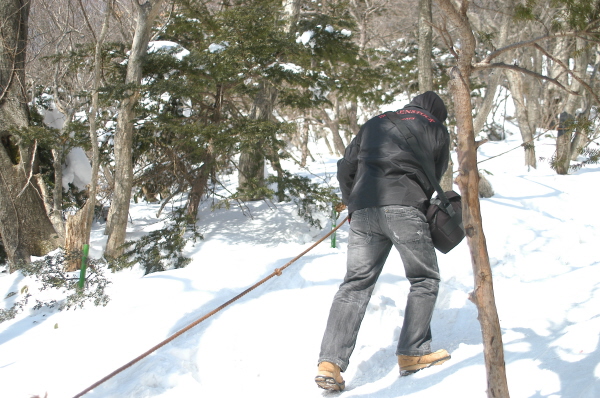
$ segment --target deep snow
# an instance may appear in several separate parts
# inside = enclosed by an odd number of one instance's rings
[[[588,166],[568,176],[557,176],[544,161],[536,169],[526,170],[521,148],[500,157],[481,163],[496,193],[494,197],[480,200],[484,226],[494,277],[495,294],[503,335],[508,383],[512,398],[535,397],[591,398],[600,396],[600,265],[598,254],[600,216],[596,208],[600,166]],[[49,398],[71,397],[228,300],[291,260],[329,230],[310,229],[297,215],[293,204],[248,203],[253,219],[243,215],[240,209],[211,211],[207,201],[197,221],[205,239],[185,251],[193,260],[187,268],[146,275],[138,268],[111,274],[109,306],[65,311],[25,311],[12,320],[0,324],[0,397],[23,398],[47,393]],[[318,389],[313,381],[319,348],[331,300],[344,275],[348,224],[339,230],[335,249],[326,240],[283,272],[230,306],[89,393],[85,397],[319,397],[339,395]],[[342,397],[486,397],[486,382],[481,333],[475,306],[467,299],[473,287],[472,266],[465,241],[448,255],[437,254],[443,279],[432,326],[434,349],[447,348],[452,354],[451,362],[399,379],[395,353],[408,287],[398,254],[392,251],[369,305],[348,370],[344,375],[348,386]],[[163,221],[154,218],[159,204],[132,204],[131,238],[160,227]],[[17,273],[0,275],[0,293],[6,308],[19,298],[24,285],[35,294],[35,282]],[[312,173],[335,184],[335,158],[321,153],[318,162],[308,166]],[[503,142],[488,142],[479,149],[480,161],[520,145],[517,133]],[[100,256],[105,241],[102,224],[94,224],[91,255]],[[537,155],[548,158],[554,150],[552,138],[542,137],[536,144]],[[11,291],[19,293],[4,300]]]

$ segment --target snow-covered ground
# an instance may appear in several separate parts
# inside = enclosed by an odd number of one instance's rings
[[[495,294],[503,335],[508,383],[512,398],[537,397],[591,398],[600,396],[600,266],[597,200],[600,166],[588,166],[568,176],[557,176],[544,161],[530,171],[523,164],[522,148],[479,165],[488,171],[496,196],[481,200],[484,228],[494,276]],[[299,219],[292,204],[248,203],[253,219],[243,215],[239,209],[210,211],[208,202],[197,222],[206,239],[185,250],[193,260],[187,268],[146,275],[138,268],[110,274],[109,305],[61,312],[25,310],[14,319],[0,324],[0,396],[4,398],[27,398],[36,395],[60,398],[73,396],[220,305],[291,260],[328,231],[311,229]],[[338,247],[332,249],[328,239],[273,279],[89,393],[85,397],[306,397],[338,396],[317,388],[313,380],[320,343],[332,298],[344,275],[348,224],[338,231]],[[392,251],[368,308],[349,367],[344,376],[348,387],[341,397],[451,397],[486,398],[486,380],[481,333],[476,308],[467,298],[473,287],[472,263],[465,241],[448,255],[438,254],[443,281],[432,325],[434,349],[447,348],[453,356],[449,362],[400,379],[394,353],[409,287],[398,254]],[[35,282],[18,274],[0,274],[0,293],[6,308],[20,298],[25,285],[35,294]],[[159,205],[132,204],[131,236],[138,236],[162,225],[154,216]],[[520,145],[517,133],[504,142],[490,142],[479,148],[480,161]],[[335,184],[335,158],[323,154],[309,169],[315,175],[329,178]],[[91,256],[99,256],[104,245],[103,224],[95,224]],[[536,142],[537,155],[548,158],[554,150],[552,139],[544,138]]]

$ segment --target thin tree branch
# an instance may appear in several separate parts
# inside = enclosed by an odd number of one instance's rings
[[[446,46],[452,55],[456,58],[459,56],[456,52],[452,43],[450,35],[448,31],[446,23],[446,19],[444,17],[443,22],[443,27],[441,28],[436,25],[431,25],[439,34],[443,41],[445,46]]]
[[[95,43],[99,41],[98,40],[96,37],[94,29],[92,27],[87,14],[83,5],[82,0],[78,0],[84,19],[93,37],[93,39]]]
[[[461,45],[458,51],[459,55],[456,59],[463,75],[469,76],[472,62],[471,56],[466,57],[462,54],[474,54],[476,45],[475,39],[473,34],[473,30],[468,19],[467,12],[469,2],[465,0],[460,0],[458,6],[449,0],[437,0],[438,7],[444,12],[458,31],[458,34],[461,39]]]
[[[510,44],[502,48],[496,50],[487,55],[484,59],[479,62],[479,64],[485,63],[489,63],[495,58],[509,51],[524,47],[534,46],[541,41],[557,38],[564,37],[580,37],[586,39],[584,34],[582,34],[586,32],[565,32],[561,33],[549,34],[537,37],[532,39]]]
[[[548,52],[542,47],[537,43],[533,46],[553,61],[560,65],[563,69],[582,85],[594,98],[596,102],[600,104],[600,98],[588,84],[580,77],[568,68],[568,66],[564,64],[561,60],[555,57]],[[576,95],[580,95],[578,92]]]
[[[31,180],[33,176],[33,170],[34,166],[35,154],[37,150],[37,140],[35,140],[31,158],[31,161],[29,169],[28,177],[26,182],[22,189],[16,197],[17,198],[19,198],[25,191],[28,186],[31,185]],[[42,196],[33,185],[32,186],[40,196],[41,198]]]
[[[6,86],[2,89],[2,93],[0,95],[0,103],[2,103],[8,92],[12,84],[13,77],[16,75],[16,65],[17,55],[19,48],[19,42],[21,34],[21,29],[17,29],[17,36],[15,42],[14,51],[12,55],[12,62],[10,74]],[[23,24],[22,17],[22,9],[26,6],[25,4],[20,8],[18,13],[20,14],[19,20],[19,24]],[[7,53],[10,52],[9,47],[4,41],[4,34],[0,38],[1,38],[3,47],[7,49]]]
[[[515,65],[507,64],[503,62],[488,64],[490,63],[478,63],[473,66],[473,70],[476,71],[496,68],[500,68],[513,70],[544,80],[548,81],[556,85],[567,92],[574,95],[579,95],[579,93],[571,90],[567,87],[562,84],[556,79],[546,76],[530,70],[526,68]]]
[[[10,236],[3,236],[4,248],[8,255],[9,260],[12,262],[16,252],[19,245],[19,233],[21,229],[19,220],[19,216],[16,205],[15,206],[15,201],[10,193],[10,186],[0,168],[0,182],[4,187],[4,192],[8,193],[7,197],[10,202],[12,209],[14,212],[14,218],[18,221],[16,227],[8,230],[11,231]],[[8,239],[12,238],[12,231],[17,231],[13,233],[15,233],[16,237],[14,240],[16,244],[9,244]]]

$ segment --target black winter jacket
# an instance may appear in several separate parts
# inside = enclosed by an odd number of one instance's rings
[[[383,114],[374,117],[365,123],[345,151],[344,157],[338,161],[337,176],[342,194],[342,200],[348,207],[349,214],[358,209],[388,205],[402,205],[415,207],[425,212],[432,195],[435,190],[429,181],[422,167],[413,155],[397,127]],[[418,140],[424,153],[434,162],[436,176],[439,181],[448,167],[449,153],[449,134],[443,122],[446,118],[447,112],[442,100],[434,92],[427,92],[416,97],[406,106],[396,112]]]

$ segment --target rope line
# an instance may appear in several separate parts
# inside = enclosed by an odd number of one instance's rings
[[[280,268],[276,268],[272,273],[244,291],[202,317],[198,319],[161,342],[129,362],[93,384],[72,398],[77,398],[81,397],[92,390],[133,365],[186,332],[247,294],[275,276],[281,276],[283,271],[292,264],[322,242],[336,231],[348,220],[348,215],[341,223],[307,249]]]
[[[506,154],[522,147],[526,147],[528,145],[527,144],[531,143],[536,140],[543,135],[547,134],[551,130],[547,130],[543,132],[538,134],[531,139],[522,143],[519,145],[513,148],[501,153],[479,161],[478,160],[477,164],[502,156]],[[571,132],[575,135],[583,135],[583,133],[576,131]],[[593,142],[598,140],[598,138],[593,138],[595,139],[590,139],[589,142]]]
[[[506,154],[522,147],[526,147],[526,145],[534,141],[541,136],[548,133],[548,129],[547,131],[541,133],[535,136],[531,139],[525,142],[524,142],[517,146],[513,148],[501,153],[479,161],[478,160],[477,164],[482,163],[489,160],[502,156]]]

